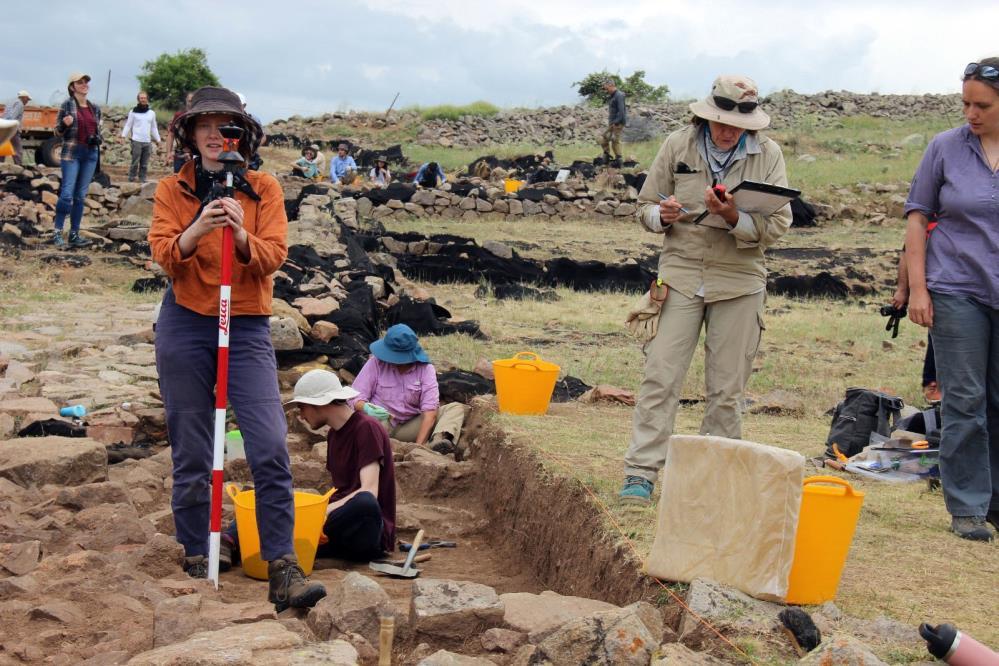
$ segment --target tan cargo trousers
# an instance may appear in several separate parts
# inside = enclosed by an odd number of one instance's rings
[[[701,297],[688,298],[672,289],[662,310],[657,335],[646,346],[645,376],[641,384],[633,417],[633,436],[625,458],[625,474],[643,477],[654,484],[665,462],[669,438],[672,433],[681,390],[703,325],[706,331],[705,358],[706,409],[699,434],[741,439],[741,415],[744,389],[749,379],[764,327],[762,318],[765,291],[732,299],[707,303]]]
[[[608,126],[601,136],[600,144],[605,154],[610,154],[612,150],[614,157],[620,159],[622,156],[620,141],[624,126],[620,124],[613,124]]]
[[[458,443],[464,419],[469,409],[465,404],[455,402],[442,405],[438,408],[436,421],[430,437],[432,440],[436,435],[445,433],[450,434],[453,442]],[[393,428],[390,432],[390,437],[399,441],[415,442],[418,435],[423,418],[421,414]]]

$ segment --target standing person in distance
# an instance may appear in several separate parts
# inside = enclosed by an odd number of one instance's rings
[[[137,104],[129,112],[120,136],[131,139],[131,159],[128,178],[129,182],[138,181],[145,184],[147,178],[147,171],[152,149],[152,142],[159,144],[161,139],[158,131],[156,114],[149,106],[148,94],[144,91],[140,91],[137,95]]]
[[[663,246],[658,265],[658,280],[669,289],[661,309],[657,335],[645,345],[645,371],[634,412],[632,438],[625,457],[625,481],[619,497],[625,503],[650,504],[653,487],[665,462],[683,383],[702,329],[705,333],[705,385],[706,407],[699,434],[741,439],[741,416],[743,396],[762,337],[766,281],[764,254],[790,227],[792,216],[789,204],[768,215],[739,210],[727,191],[722,201],[711,187],[719,182],[730,189],[747,180],[787,187],[785,165],[780,146],[757,132],[769,126],[769,116],[760,109],[756,82],[743,75],[727,75],[716,78],[708,97],[689,106],[694,115],[692,124],[669,135],[656,156],[641,191],[637,218],[648,231],[663,234]],[[706,209],[711,215],[697,226],[690,222]]]
[[[174,127],[176,122],[190,107],[193,93],[188,92],[185,97],[185,103],[184,107],[177,111],[168,126],[165,153],[165,165],[173,168],[173,172],[177,173],[181,168],[191,157],[189,153],[176,141]]]
[[[962,79],[962,101],[966,124],[933,137],[913,178],[904,211],[907,219],[906,245],[909,291],[909,316],[913,322],[930,328],[942,394],[940,460],[941,481],[953,532],[964,539],[989,542],[995,538],[987,523],[999,530],[999,56],[967,64]],[[939,223],[927,241],[927,226],[935,213]]]
[[[222,127],[234,122],[245,130],[239,149],[245,165],[256,148],[263,130],[244,112],[235,93],[220,87],[204,87],[195,92],[190,109],[173,124],[178,140],[195,157],[176,174],[162,179],[157,187],[149,239],[152,257],[170,277],[156,325],[156,364],[165,410],[173,464],[172,507],[177,539],[185,548],[184,570],[195,579],[207,577],[211,483],[223,227],[232,228],[235,250],[232,269],[228,397],[239,423],[255,488],[256,513],[262,559],[268,562],[269,598],[279,612],[288,607],[308,608],[326,595],[323,586],[309,582],[298,564],[292,540],[294,515],[291,468],[286,440],[287,423],[280,399],[275,355],[269,331],[274,275],[287,256],[287,220],[282,189],[272,175],[246,169],[237,180],[234,196],[213,200],[211,191],[223,168],[218,159],[223,149]]]
[[[65,218],[69,214],[71,226],[68,241],[69,248],[78,248],[90,245],[90,241],[80,237],[80,229],[87,192],[99,161],[100,147],[103,139],[100,133],[101,107],[87,99],[91,77],[81,71],[69,74],[67,90],[70,96],[61,106],[57,116],[55,133],[62,138],[61,161],[62,179],[54,222],[55,229],[52,241],[57,247],[64,247],[68,242],[62,238]]]
[[[617,88],[616,83],[613,79],[609,78],[603,84],[604,91],[609,95],[608,104],[608,126],[601,137],[601,146],[603,150],[604,163],[620,169],[622,154],[620,142],[622,133],[627,121],[625,97],[624,93]],[[609,151],[613,150],[614,157],[613,160]]]
[[[24,108],[32,98],[26,90],[22,90],[17,93],[17,99],[5,108],[2,118],[6,120],[13,120],[21,123],[23,119]],[[22,146],[20,138],[20,127],[19,127],[10,140],[14,151],[13,160],[14,164],[22,165]],[[0,157],[0,163],[4,163],[7,157]]]

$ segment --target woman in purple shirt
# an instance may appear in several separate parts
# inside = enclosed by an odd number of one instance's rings
[[[365,412],[386,424],[390,435],[393,439],[425,445],[442,454],[454,453],[459,456],[457,446],[467,407],[460,403],[451,403],[441,406],[435,368],[422,348],[414,331],[406,324],[396,324],[388,329],[384,338],[369,345],[372,355],[360,371],[352,385],[359,395],[353,402],[354,410]]]
[[[938,134],[930,143],[913,180],[904,212],[907,218],[906,257],[910,283],[909,312],[913,322],[930,328],[936,356],[938,377],[943,393],[940,468],[947,509],[952,516],[952,531],[966,539],[991,542],[993,534],[987,523],[999,530],[999,58],[988,58],[965,67],[962,90],[963,104],[967,125]],[[941,222],[927,242],[927,220],[935,214]]]

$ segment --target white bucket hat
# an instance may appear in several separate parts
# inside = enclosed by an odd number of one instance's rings
[[[285,403],[285,406],[296,403],[314,405],[326,405],[335,400],[346,400],[358,396],[359,392],[352,388],[342,386],[339,378],[335,373],[320,369],[315,369],[307,372],[299,379],[294,388],[293,398]]]
[[[759,108],[758,86],[751,78],[739,75],[722,75],[715,79],[710,94],[703,100],[691,103],[688,108],[700,118],[748,130],[758,130],[766,128],[770,122],[770,117]]]

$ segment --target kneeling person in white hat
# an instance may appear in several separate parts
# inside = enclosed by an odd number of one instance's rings
[[[387,433],[376,419],[355,410],[347,401],[360,395],[354,388],[342,386],[336,374],[319,369],[309,371],[296,383],[293,399],[287,403],[298,405],[300,417],[313,429],[329,426],[326,464],[337,492],[332,496],[323,530],[326,541],[319,546],[316,556],[361,561],[377,559],[394,549],[396,506],[393,454]]]

